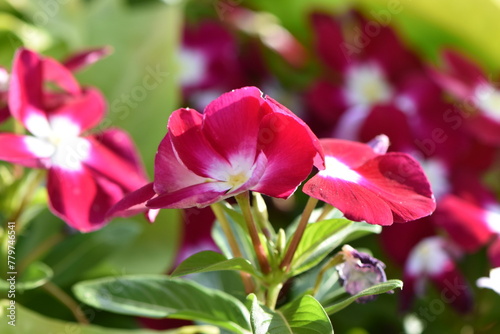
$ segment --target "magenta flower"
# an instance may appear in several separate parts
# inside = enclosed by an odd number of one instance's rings
[[[459,311],[465,313],[471,311],[473,303],[472,294],[470,288],[465,279],[458,269],[455,263],[456,259],[461,256],[461,251],[452,244],[438,236],[434,236],[423,239],[411,252],[405,266],[404,273],[404,288],[402,292],[402,297],[403,309],[409,309],[415,295],[424,296],[428,279],[435,285],[440,292],[441,298],[445,303],[450,303]]]
[[[493,145],[500,145],[500,89],[492,83],[492,78],[489,78],[477,64],[456,52],[449,50],[444,50],[443,55],[446,67],[443,72],[433,71],[434,76],[442,87],[461,101],[462,113],[461,117],[467,118],[466,127],[472,134],[485,143]]]
[[[83,134],[101,121],[105,111],[105,101],[97,89],[80,87],[68,69],[51,58],[43,58],[30,50],[22,49],[16,53],[13,65],[9,90],[9,105],[12,116],[23,125],[33,135],[22,135],[6,133],[0,134],[0,159],[6,161],[32,168],[48,169],[47,187],[49,198],[49,204],[52,211],[71,226],[81,231],[88,232],[102,227],[105,222],[105,212],[126,193],[141,187],[147,182],[134,147],[129,137],[121,130],[108,130],[100,135],[85,135]],[[50,89],[48,83],[56,85],[58,89]],[[83,59],[78,63],[82,64],[87,62]]]
[[[385,153],[387,146],[383,144],[384,140],[375,141],[374,148],[366,144],[336,139],[322,139],[321,143],[325,153],[325,169],[319,172],[304,185],[303,191],[310,196],[321,200],[339,209],[347,218],[357,221],[365,221],[372,224],[385,225],[390,225],[394,222],[402,223],[420,218],[431,214],[435,208],[435,201],[428,181],[417,161],[407,154],[403,153]]]
[[[319,168],[323,168],[323,157],[319,141],[303,121],[270,97],[264,96],[260,90],[254,87],[245,87],[222,95],[207,106],[203,114],[191,109],[180,109],[173,112],[168,123],[168,132],[159,146],[155,161],[155,174],[154,183],[140,189],[123,200],[111,212],[144,208],[143,203],[147,201],[146,206],[151,209],[164,208],[174,208],[203,207],[249,190],[256,191],[273,197],[288,198],[311,171],[313,164]]]

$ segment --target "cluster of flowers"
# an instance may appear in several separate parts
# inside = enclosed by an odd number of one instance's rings
[[[444,50],[441,58],[443,66],[429,65],[405,45],[391,28],[368,20],[357,12],[350,12],[340,18],[318,12],[310,15],[315,54],[309,62],[297,40],[287,37],[287,48],[273,48],[293,67],[319,62],[320,72],[306,89],[297,88],[295,96],[301,96],[301,101],[294,100],[298,111],[317,136],[339,138],[322,141],[326,157],[327,169],[316,175],[314,184],[306,183],[303,191],[337,207],[349,218],[389,225],[380,210],[369,211],[383,206],[380,192],[371,197],[357,194],[354,202],[333,200],[351,195],[353,185],[365,184],[367,175],[361,160],[351,162],[350,157],[361,156],[366,146],[342,140],[366,142],[384,132],[390,139],[392,151],[403,152],[417,160],[424,168],[437,200],[437,212],[412,224],[396,224],[383,230],[381,242],[389,257],[404,268],[403,308],[408,309],[415,295],[424,295],[427,280],[432,281],[449,302],[459,311],[468,312],[473,306],[471,290],[456,264],[464,255],[486,248],[491,268],[500,267],[500,205],[493,184],[487,180],[497,177],[494,170],[500,142],[500,91],[489,76],[476,64],[456,51]],[[199,101],[200,97],[219,91],[228,84],[227,77],[212,75],[223,62],[232,74],[231,80],[244,77],[279,94],[277,80],[251,41],[251,61],[241,56],[242,52],[230,29],[214,23],[204,23],[197,27],[187,28],[182,51],[202,70],[186,82],[184,93],[187,101]],[[229,26],[239,28],[237,18],[245,18],[245,31],[251,30],[252,16],[258,15],[240,8],[228,18]],[[203,43],[196,43],[206,28],[220,32],[212,37],[225,47],[221,53]],[[413,162],[398,160],[398,176],[411,176]],[[500,290],[491,271],[491,278],[479,279],[478,286]],[[344,189],[337,185],[334,190],[330,188],[333,179],[347,181],[350,187]],[[289,50],[300,50],[301,59],[290,62]],[[418,208],[415,203],[402,203],[401,208]],[[400,202],[400,191],[394,191],[393,203]]]

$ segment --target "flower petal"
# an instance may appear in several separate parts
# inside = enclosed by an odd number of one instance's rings
[[[491,266],[494,268],[500,267],[500,235],[498,235],[494,241],[491,244],[488,249],[488,256]]]
[[[199,207],[199,208],[207,206],[229,196],[225,196],[227,189],[222,188],[215,182],[209,182],[207,183],[197,184],[168,193],[164,193],[150,200],[146,204],[147,207],[152,209],[169,208],[175,208],[179,209],[182,208]]]
[[[262,97],[262,93],[257,87],[245,87],[224,94],[213,101],[206,107],[203,123],[202,130],[216,151],[220,153],[226,160],[231,161],[233,156],[242,156],[249,157],[253,160],[256,156],[257,137],[260,136],[259,129],[259,124],[263,116],[270,111],[265,104],[265,100]]]
[[[315,32],[315,46],[319,55],[325,63],[335,71],[342,71],[347,65],[351,61],[357,57],[352,54],[360,51],[357,48],[345,42],[344,39],[341,28],[330,15],[319,13],[314,13],[311,17],[313,28]],[[352,51],[356,48],[356,52]]]
[[[98,174],[117,184],[127,192],[136,190],[147,183],[143,173],[138,173],[137,168],[133,161],[126,160],[103,145],[93,137],[86,137],[90,145],[89,153],[83,163]]]
[[[221,166],[229,166],[228,161],[223,158],[211,145],[202,132],[202,116],[196,110],[190,109],[178,109],[171,114],[168,124],[168,128],[174,151],[188,169],[200,176],[207,177],[212,177],[211,172],[222,169]]]
[[[165,137],[161,142],[155,157],[154,182],[154,190],[159,194],[172,192],[196,184],[204,183],[207,179],[199,176],[188,169],[181,163],[173,150],[170,133],[167,133]]]
[[[117,186],[98,177],[86,168],[70,171],[58,168],[51,168],[48,173],[47,188],[49,196],[49,202],[51,210],[73,228],[83,232],[89,232],[97,229],[101,227],[105,224],[105,215],[109,208],[122,196],[122,192]]]
[[[451,194],[445,196],[440,200],[439,205],[433,217],[437,225],[445,229],[450,237],[455,242],[464,250],[468,252],[474,252],[484,245],[493,237],[493,233],[490,229],[486,220],[487,216],[487,211],[465,200]]]
[[[71,72],[65,67],[61,64],[55,60],[51,58],[46,58],[42,60],[43,64],[43,77],[44,81],[49,81],[54,83],[62,89],[67,92],[71,94],[80,94],[80,86],[76,80]]]
[[[47,142],[32,136],[27,136],[5,133],[1,133],[0,136],[0,160],[7,161],[16,164],[22,165],[31,168],[47,168],[50,162],[50,158],[55,151],[55,147]]]
[[[153,183],[149,183],[144,186],[138,189],[127,194],[118,202],[111,207],[106,213],[106,217],[125,217],[129,216],[134,215],[140,212],[145,212],[149,210],[146,206],[146,202],[151,199],[156,195],[153,188]]]
[[[10,81],[9,92],[8,98],[10,111],[12,116],[23,124],[30,132],[35,133],[37,129],[31,127],[27,119],[32,118],[40,119],[46,117],[43,108],[43,93],[42,89],[43,81],[43,72],[42,59],[35,53],[26,49],[21,49],[16,52],[13,63]]]
[[[267,158],[267,165],[264,174],[257,185],[252,190],[274,197],[283,198],[287,198],[295,191],[298,186],[310,173],[312,169],[314,160],[318,152],[314,146],[307,128],[290,115],[277,113],[273,113],[264,117],[261,123],[259,141],[259,145]]]
[[[112,47],[108,46],[103,46],[105,47],[94,48],[82,51],[72,55],[70,58],[66,59],[63,63],[64,67],[73,72],[78,71],[94,63],[110,54],[112,51]]]
[[[106,109],[106,103],[104,98],[100,92],[97,89],[89,88],[82,91],[82,94],[76,96],[72,99],[68,99],[61,107],[56,110],[50,112],[49,116],[49,120],[53,117],[58,117],[60,116],[69,118],[73,123],[78,125],[80,129],[80,133],[90,129],[99,123],[103,117]]]

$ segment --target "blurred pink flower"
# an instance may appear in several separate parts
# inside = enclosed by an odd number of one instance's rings
[[[493,81],[493,78],[488,77],[478,65],[457,52],[450,50],[445,50],[442,55],[446,68],[442,71],[432,70],[434,77],[441,86],[459,100],[460,110],[460,114],[462,118],[467,118],[466,127],[474,136],[485,143],[500,146],[500,90]]]
[[[394,222],[402,223],[420,218],[431,214],[435,208],[435,201],[428,181],[418,162],[409,155],[404,153],[385,153],[389,144],[375,144],[374,148],[367,144],[337,139],[322,139],[321,143],[325,154],[325,169],[320,171],[304,185],[303,191],[310,196],[321,200],[339,209],[347,218],[357,221],[365,221],[372,224],[385,225],[390,225]]]
[[[0,159],[32,168],[48,169],[47,187],[51,211],[74,228],[87,233],[105,225],[105,212],[127,193],[146,184],[146,177],[132,142],[127,134],[119,130],[108,130],[99,135],[85,135],[85,133],[100,122],[105,113],[105,100],[96,88],[82,88],[68,69],[53,59],[45,58],[27,49],[21,49],[15,54],[9,88],[9,105],[12,116],[23,125],[32,135],[23,135],[4,133],[0,134]],[[88,60],[82,59],[75,63],[74,68],[84,65]]]

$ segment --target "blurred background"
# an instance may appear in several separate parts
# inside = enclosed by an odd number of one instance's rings
[[[426,75],[431,69],[443,69],[442,50],[451,48],[477,65],[494,86],[500,72],[500,0],[459,1],[453,0],[298,0],[276,1],[250,0],[0,0],[0,66],[10,69],[14,51],[23,46],[61,61],[76,52],[95,47],[110,46],[114,52],[76,75],[81,84],[98,87],[108,100],[108,112],[101,128],[121,127],[131,134],[142,156],[150,178],[153,174],[154,156],[159,143],[165,134],[168,117],[174,109],[188,106],[201,111],[208,102],[222,93],[241,86],[255,85],[305,119],[319,136],[332,136],[346,131],[334,130],[341,120],[340,106],[331,95],[322,95],[343,80],[346,74],[336,68],[330,52],[358,61],[373,57],[387,60],[395,66],[411,58],[412,70]],[[73,283],[90,278],[130,274],[165,273],[171,270],[182,243],[191,243],[189,227],[198,223],[182,223],[184,214],[173,210],[162,210],[155,224],[149,224],[140,216],[114,221],[99,231],[83,234],[68,230],[63,222],[41,207],[18,242],[19,258],[40,258],[54,270],[53,283],[69,294]],[[401,310],[400,293],[381,296],[373,303],[351,306],[331,319],[336,332],[353,334],[376,333],[500,333],[500,296],[492,291],[475,287],[475,280],[487,275],[490,267],[486,247],[478,247],[458,260],[457,266],[470,284],[474,298],[473,307],[465,312],[442,300],[439,290],[431,287],[406,310]],[[32,322],[37,329],[30,333],[69,333],[68,322],[73,321],[71,313],[45,290],[37,289],[23,292],[17,299],[22,306],[18,320]],[[474,176],[498,199],[498,144],[479,140],[480,150],[489,151],[484,155],[466,155],[464,162],[488,160],[487,166]],[[361,239],[355,246],[368,249],[387,264],[388,278],[403,278],[404,261],[389,252],[399,252],[396,247],[381,245],[380,236]],[[121,330],[103,330],[102,333],[124,333],[144,326],[144,321],[83,307],[92,324]],[[302,209],[303,195],[297,194],[292,200],[271,202],[276,225],[285,225]],[[337,40],[327,34],[313,13],[322,13],[341,25],[347,37],[340,49]],[[391,30],[398,40],[395,50],[394,40],[381,41],[378,31],[383,28]],[[459,103],[449,91],[435,110]],[[359,18],[371,24],[372,32],[359,33],[356,23]],[[393,142],[399,150],[411,151],[395,130]],[[367,141],[375,130],[351,135],[352,139]],[[373,127],[388,128],[383,116],[372,122]],[[456,151],[471,149],[449,143],[443,150]],[[0,125],[0,131],[10,129],[12,120]],[[399,47],[405,50],[404,60],[397,58]],[[390,78],[395,86],[401,84],[397,74]],[[444,128],[445,135],[458,136],[456,131]],[[88,333],[75,324],[73,333]],[[385,237],[382,242],[391,244],[391,238]],[[401,65],[399,76],[408,68]],[[359,80],[371,80],[369,74]],[[430,79],[428,86],[438,85]]]

